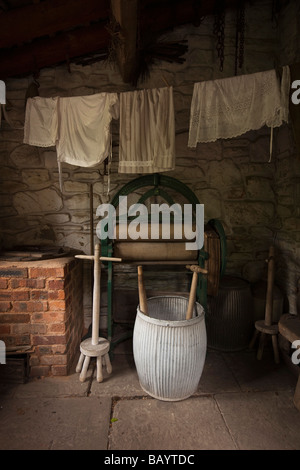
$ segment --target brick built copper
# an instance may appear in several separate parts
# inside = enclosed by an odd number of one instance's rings
[[[31,377],[36,376],[67,375],[78,351],[83,331],[82,290],[82,264],[70,256],[55,259],[35,261],[0,261],[0,337],[5,343],[7,350],[27,346],[31,347],[29,373]]]

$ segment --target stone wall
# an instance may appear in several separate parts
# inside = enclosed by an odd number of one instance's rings
[[[189,48],[184,64],[157,63],[153,65],[148,78],[138,83],[138,88],[173,86],[176,122],[176,169],[168,174],[188,184],[205,206],[205,219],[217,218],[223,222],[228,242],[228,254],[227,271],[254,281],[261,279],[266,273],[266,258],[269,246],[276,234],[278,247],[282,252],[282,262],[288,257],[295,258],[299,239],[299,230],[297,217],[299,164],[295,158],[293,138],[287,124],[276,130],[274,140],[274,156],[269,164],[270,129],[249,132],[238,138],[197,145],[196,149],[187,148],[190,107],[194,82],[233,76],[235,59],[235,13],[228,13],[226,17],[224,70],[220,72],[212,18],[207,16],[199,27],[188,26],[177,29],[167,36],[168,40],[187,40]],[[16,128],[11,128],[6,122],[2,122],[0,134],[1,184],[1,246],[6,247],[21,244],[52,243],[79,249],[86,253],[90,252],[89,199],[90,184],[93,184],[94,211],[100,203],[107,202],[121,186],[138,175],[118,175],[118,121],[113,122],[113,157],[110,172],[111,193],[107,195],[108,177],[104,163],[90,170],[65,164],[63,168],[64,194],[60,193],[55,149],[31,147],[22,143],[26,90],[32,77],[7,80],[7,113]],[[134,90],[131,86],[123,83],[118,71],[111,63],[101,62],[86,67],[71,64],[70,73],[65,65],[41,70],[39,76],[40,96],[72,96],[90,94],[105,91],[118,92]],[[272,19],[272,0],[264,0],[246,9],[245,60],[239,75],[270,69],[279,64],[284,65],[283,54],[289,47],[289,41],[285,41],[285,27],[280,38],[276,24]],[[85,304],[86,316],[90,316],[90,268],[85,264]],[[295,270],[291,287],[295,289]]]
[[[280,255],[277,264],[276,279],[286,294],[288,299],[288,304],[290,313],[300,313],[300,277],[299,273],[300,261],[300,152],[295,145],[291,128],[290,127],[288,132],[283,137],[281,128],[278,135],[276,171],[274,177],[274,184],[277,200],[276,206],[279,225],[278,228],[276,242],[277,249]],[[295,64],[300,62],[300,4],[296,1],[292,1],[287,3],[281,15],[279,24],[280,36],[279,65]]]

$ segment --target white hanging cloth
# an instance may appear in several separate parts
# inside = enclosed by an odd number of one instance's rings
[[[112,118],[117,119],[119,115],[119,102],[117,93],[105,93],[76,97],[66,97],[44,98],[39,97],[29,98],[26,106],[24,136],[24,143],[42,147],[56,146],[59,171],[60,187],[62,191],[62,173],[61,166],[64,162],[73,165],[83,167],[92,167],[100,163],[111,154],[111,137],[110,126]]]
[[[64,97],[59,99],[58,108],[58,126],[57,157],[59,169],[60,185],[62,191],[62,177],[61,164],[64,162],[75,166],[86,167],[92,167],[104,161],[107,157],[111,158],[112,148],[110,126],[112,118],[117,119],[119,116],[119,101],[116,93],[101,93],[82,97]],[[110,177],[108,177],[108,193],[110,189]]]
[[[125,92],[120,94],[120,133],[119,140],[119,173],[151,173],[168,171],[175,169],[175,119],[172,87],[163,87],[165,88],[140,90],[131,92]]]
[[[1,104],[5,105],[6,103],[6,86],[4,81],[0,80],[0,106]]]
[[[50,98],[37,97],[32,98],[28,98],[26,104],[24,131],[24,137],[23,142],[30,145],[42,147],[48,147],[55,146],[57,141],[58,125],[58,120],[57,107],[58,97]]]
[[[257,130],[265,125],[271,128],[277,127],[288,119],[288,101],[286,97],[289,87],[289,70],[286,66],[283,71],[282,87],[281,88],[275,70],[214,80],[195,83],[192,98],[190,118],[188,147],[196,147],[198,142],[212,142],[222,138],[231,138],[239,136],[250,130]]]
[[[95,95],[72,97],[65,97],[59,98],[58,109],[58,127],[57,154],[58,161],[81,167],[90,167],[102,162],[109,155],[111,142],[110,135],[110,126],[112,118],[118,118],[118,98],[116,93],[100,93]]]

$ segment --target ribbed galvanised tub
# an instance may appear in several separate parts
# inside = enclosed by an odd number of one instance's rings
[[[187,298],[179,296],[159,296],[147,299],[148,307],[148,316],[144,315],[138,305],[133,334],[133,355],[141,387],[146,393],[155,398],[167,401],[177,401],[185,399],[192,395],[197,389],[202,373],[206,356],[207,344],[204,310],[200,303],[195,303],[193,316],[190,320],[185,319],[188,302]]]
[[[230,352],[239,351],[247,348],[253,334],[254,324],[254,317],[253,298],[251,292],[250,284],[243,279],[232,276],[224,276],[220,282],[218,295],[215,297],[209,297],[206,315],[206,325],[207,331],[208,347],[219,351]]]

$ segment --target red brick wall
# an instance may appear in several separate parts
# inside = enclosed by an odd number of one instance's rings
[[[77,352],[78,352],[83,330],[82,281],[82,263],[74,258],[59,258],[52,260],[21,262],[0,262],[0,339],[5,342],[6,348],[22,346],[32,346],[33,352],[30,356],[30,376],[67,375]]]

